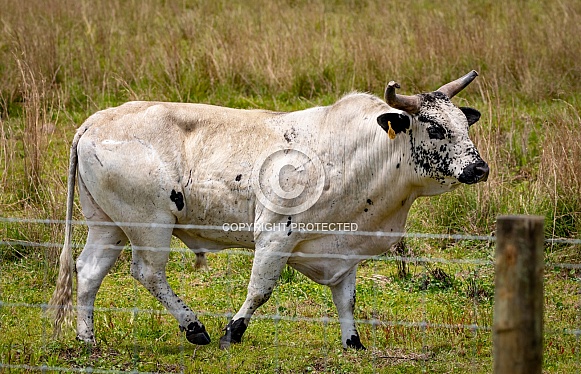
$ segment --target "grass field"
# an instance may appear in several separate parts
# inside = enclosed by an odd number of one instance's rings
[[[581,3],[574,0],[522,2],[458,1],[429,2],[304,0],[272,1],[82,1],[0,0],[0,217],[64,220],[68,148],[76,127],[95,111],[133,99],[201,102],[236,107],[288,111],[331,103],[354,89],[381,95],[388,80],[397,80],[406,94],[429,91],[475,68],[481,75],[454,102],[478,108],[484,116],[470,133],[492,171],[487,183],[416,202],[409,217],[408,232],[484,235],[494,233],[496,217],[501,214],[537,214],[545,217],[546,237],[579,239],[581,230],[581,61]],[[445,259],[449,262],[408,262],[408,275],[398,274],[402,265],[390,258],[365,263],[358,274],[358,304],[356,313],[367,352],[342,351],[335,311],[328,290],[287,269],[276,292],[246,333],[244,343],[224,353],[215,344],[228,315],[241,305],[252,260],[248,254],[210,255],[210,272],[193,272],[191,254],[175,253],[168,273],[176,290],[203,318],[215,343],[197,350],[186,343],[170,316],[128,274],[127,254],[106,280],[97,300],[96,326],[99,344],[93,348],[74,341],[72,333],[55,341],[40,306],[52,293],[63,226],[0,220],[0,302],[0,337],[0,365],[20,365],[16,372],[46,365],[67,369],[89,367],[110,370],[213,372],[491,372],[491,331],[494,276],[491,264],[493,249],[489,242],[409,239],[406,246],[412,256]],[[548,266],[545,274],[546,298],[545,372],[556,373],[581,372],[579,336],[566,332],[580,328],[580,270]],[[581,264],[580,245],[546,245],[547,263]],[[87,230],[79,226],[75,232],[75,242],[82,245]],[[45,248],[34,243],[58,243]],[[78,206],[74,218],[82,219]]]

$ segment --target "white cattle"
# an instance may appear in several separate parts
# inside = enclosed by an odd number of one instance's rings
[[[177,237],[202,258],[204,252],[241,247],[254,249],[254,259],[246,300],[228,324],[220,341],[221,349],[240,341],[254,312],[269,298],[286,263],[316,282],[330,287],[339,317],[343,347],[363,349],[354,321],[356,268],[360,261],[384,252],[399,239],[398,235],[384,237],[360,236],[348,230],[402,233],[412,202],[419,196],[434,195],[452,190],[462,184],[471,184],[486,180],[489,170],[468,135],[469,126],[478,121],[480,114],[476,109],[456,107],[450,100],[478,75],[473,71],[433,92],[409,96],[396,94],[397,83],[390,82],[385,93],[385,101],[365,93],[349,94],[330,106],[285,113],[257,110],[244,110],[197,104],[154,102],[132,102],[98,112],[87,119],[75,135],[71,149],[67,203],[67,224],[56,289],[50,302],[55,312],[55,332],[72,312],[72,282],[71,225],[75,178],[77,171],[81,206],[89,227],[87,242],[76,262],[77,278],[77,337],[84,342],[94,342],[93,307],[99,286],[129,240],[132,248],[131,274],[153,294],[177,320],[189,341],[195,344],[208,344],[211,338],[196,315],[173,291],[167,281],[165,271],[172,234]]]

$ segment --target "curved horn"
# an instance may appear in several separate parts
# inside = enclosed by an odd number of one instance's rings
[[[473,70],[462,77],[455,80],[444,85],[437,90],[438,91],[444,94],[449,98],[453,97],[461,91],[477,77],[478,73],[474,70]]]
[[[402,110],[411,114],[418,113],[420,106],[420,101],[419,97],[415,96],[409,96],[396,94],[395,89],[400,88],[399,84],[393,81],[390,81],[387,86],[385,92],[385,100],[389,106],[393,108]]]

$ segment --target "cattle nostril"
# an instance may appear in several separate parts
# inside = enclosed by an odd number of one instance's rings
[[[484,161],[480,160],[465,167],[462,173],[458,179],[461,183],[472,184],[487,180],[489,173],[489,167]]]
[[[488,177],[489,173],[489,168],[487,164],[483,162],[482,164],[475,167],[475,176],[479,178],[479,181],[486,181]]]

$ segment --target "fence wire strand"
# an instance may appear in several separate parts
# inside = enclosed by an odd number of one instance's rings
[[[478,276],[480,267],[491,267],[495,264],[492,258],[453,258],[391,255],[387,253],[377,256],[368,256],[325,253],[321,254],[276,252],[271,255],[286,257],[297,257],[352,260],[395,261],[427,265],[432,264],[452,264],[476,266],[474,273]],[[478,331],[491,332],[491,326],[474,323],[461,324],[431,323],[424,309],[423,321],[400,321],[382,320],[374,316],[368,319],[357,319],[356,324],[371,325],[373,346],[376,346],[377,326],[393,327],[416,328],[422,331],[423,340],[428,329],[458,329],[471,332],[475,338]],[[302,233],[317,235],[352,235],[374,237],[393,237],[409,239],[425,239],[436,240],[497,242],[494,235],[436,234],[403,232],[345,231],[297,230]],[[290,316],[278,314],[264,314],[257,312],[252,318],[258,320],[272,320],[275,324],[275,345],[279,344],[278,321],[293,322],[303,322],[321,324],[324,328],[325,341],[329,333],[327,329],[330,323],[342,323],[341,319],[327,317]],[[19,364],[0,362],[0,370],[53,371],[76,373],[80,372],[105,373],[127,373],[127,370],[113,370],[88,367],[82,368]],[[77,226],[99,225],[125,227],[161,227],[188,230],[225,230],[224,226],[138,223],[126,222],[92,222],[73,220],[71,224]],[[143,314],[172,316],[169,310],[161,309],[110,307],[92,307],[94,312],[120,313]],[[61,248],[63,243],[47,242],[37,242],[5,238],[0,241],[0,247]],[[0,217],[0,223],[9,224],[27,224],[63,225],[68,223],[64,220],[42,219],[26,219],[6,217]],[[4,308],[24,308],[39,309],[43,314],[50,307],[45,303],[9,302],[4,301],[0,292],[0,311]],[[254,251],[234,248],[223,250],[200,250],[196,252],[227,254],[227,273],[231,270],[230,255],[254,256]],[[234,315],[230,312],[218,313],[201,310],[196,312],[196,316],[215,318],[228,321]],[[155,247],[139,247],[138,250],[168,251],[182,254],[182,261],[186,261],[183,254],[193,252],[189,249],[178,247],[159,248]],[[545,244],[581,245],[581,239],[555,238],[546,238]],[[581,264],[546,262],[544,266],[572,270],[581,270]],[[581,335],[581,329],[573,328],[545,331],[548,333],[557,333],[565,335],[574,335],[578,342]],[[138,344],[136,331],[132,331],[134,348],[133,366],[137,367],[139,353],[136,349]],[[480,320],[477,302],[474,300],[473,311],[474,315],[473,320]],[[181,343],[181,362],[182,372],[185,365],[185,350]],[[112,249],[130,251],[130,246],[107,246]],[[375,291],[373,311],[380,309],[377,305],[377,292]],[[82,249],[83,245],[72,243],[72,249]],[[233,292],[232,286],[228,282],[228,292]],[[137,285],[135,285],[135,300],[137,300]],[[235,304],[231,302],[230,308],[235,310]],[[136,369],[128,372],[139,373]],[[151,372],[138,371],[144,374]],[[76,310],[82,308],[75,305]],[[324,350],[330,349],[325,345]],[[4,275],[0,271],[0,278]],[[427,304],[424,298],[423,305]]]

